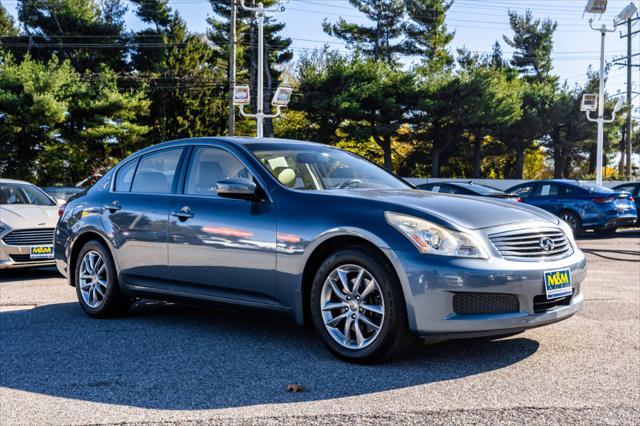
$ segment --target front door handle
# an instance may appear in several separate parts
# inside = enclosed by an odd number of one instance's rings
[[[181,221],[185,221],[190,218],[194,218],[194,214],[188,206],[183,206],[180,210],[171,212],[171,215],[178,218]]]
[[[118,201],[113,201],[112,203],[104,206],[104,209],[108,210],[112,213],[117,212],[115,211],[121,210],[122,207]]]

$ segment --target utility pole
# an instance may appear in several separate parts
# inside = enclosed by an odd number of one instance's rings
[[[229,110],[229,136],[235,136],[235,114],[234,95],[236,80],[236,27],[237,9],[236,0],[231,0],[230,28],[229,47],[229,81],[230,87]]]
[[[257,70],[257,109],[256,114],[249,114],[245,113],[241,105],[240,114],[246,117],[255,117],[257,121],[257,138],[262,138],[264,134],[264,118],[276,118],[280,113],[279,107],[277,114],[269,115],[265,115],[264,110],[264,15],[265,11],[284,11],[284,0],[280,0],[275,8],[269,9],[265,9],[264,5],[261,1],[256,7],[246,7],[245,0],[241,0],[241,5],[245,10],[254,11],[256,15],[258,26],[258,47]]]
[[[633,108],[632,97],[633,93],[632,80],[633,57],[638,56],[638,54],[632,54],[632,37],[640,32],[640,30],[633,32],[633,27],[634,23],[640,21],[640,17],[636,16],[637,17],[627,19],[626,23],[627,31],[626,35],[620,34],[620,38],[627,38],[627,55],[626,59],[627,77],[627,105],[628,113],[625,125],[626,125],[626,141],[625,145],[626,157],[626,174],[627,180],[631,181],[632,175],[632,106]]]

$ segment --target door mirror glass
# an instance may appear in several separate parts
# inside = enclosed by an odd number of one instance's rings
[[[257,193],[257,185],[251,180],[243,178],[231,178],[218,181],[215,186],[218,196],[230,198],[241,198],[245,199],[250,198],[255,198]]]

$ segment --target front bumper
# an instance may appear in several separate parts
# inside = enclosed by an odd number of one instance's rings
[[[14,246],[5,244],[1,238],[0,240],[0,269],[27,268],[51,266],[55,264],[55,259],[31,259],[30,256],[31,246]]]
[[[418,253],[386,251],[399,274],[407,305],[409,328],[413,333],[424,336],[443,336],[449,338],[507,334],[556,322],[572,316],[582,307],[584,298],[580,287],[586,276],[586,260],[583,253],[576,249],[570,257],[555,261],[531,262],[508,261],[500,258],[482,259],[464,259],[422,255]],[[454,309],[454,296],[459,294],[507,295],[517,299],[517,309],[506,313],[458,314]],[[539,302],[534,308],[534,302],[545,296],[543,273],[551,270],[570,269],[574,293],[564,304],[541,310]]]

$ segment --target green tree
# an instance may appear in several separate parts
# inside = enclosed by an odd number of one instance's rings
[[[453,40],[454,34],[449,32],[445,23],[446,14],[452,5],[454,1],[436,0],[405,0],[407,13],[409,20],[405,26],[404,30],[406,37],[403,53],[421,57],[424,64],[432,68],[439,69],[450,66],[453,62],[453,58],[447,48],[448,44]]]
[[[511,47],[515,49],[511,63],[527,79],[542,82],[555,82],[558,78],[551,76],[552,65],[553,35],[557,27],[557,23],[548,19],[536,19],[529,9],[522,16],[515,11],[509,11],[510,26],[514,34],[513,38],[504,37],[505,42]]]
[[[18,35],[20,30],[15,26],[15,22],[13,18],[7,11],[1,3],[0,6],[0,37],[14,37]]]
[[[405,9],[403,0],[349,0],[350,4],[366,16],[373,24],[372,26],[362,25],[348,22],[341,17],[336,24],[330,24],[327,20],[323,24],[323,28],[326,33],[344,40],[349,48],[355,48],[357,52],[368,58],[372,58],[377,61],[384,61],[388,63],[395,63],[398,55],[405,51],[405,47],[401,38],[404,30],[403,19],[405,15]]]
[[[166,0],[133,0],[138,6],[136,12],[142,21],[147,23],[151,26],[134,34],[135,43],[132,58],[133,65],[142,81],[147,82],[151,106],[147,124],[152,128],[150,137],[153,142],[184,137],[203,136],[223,133],[225,128],[228,115],[225,101],[226,85],[224,80],[225,70],[218,68],[213,53],[204,36],[190,33],[187,28],[186,23],[179,14],[171,9]]]
[[[36,180],[38,171],[47,166],[38,161],[40,155],[48,144],[53,144],[56,136],[65,120],[71,95],[74,76],[74,71],[68,63],[61,63],[55,58],[47,63],[40,63],[33,60],[27,55],[21,63],[16,63],[11,56],[0,57],[0,130],[0,175],[31,181]]]
[[[55,57],[46,63],[33,60],[28,54],[19,64],[10,56],[3,57],[0,62],[0,113],[0,175],[23,179],[42,184],[72,182],[84,177],[91,172],[102,171],[142,146],[142,137],[149,130],[145,127],[137,124],[149,106],[142,92],[137,90],[123,91],[118,89],[114,73],[105,69],[95,73],[80,74],[74,70],[69,61],[61,62]]]
[[[18,0],[18,16],[25,33],[12,50],[18,57],[28,53],[35,59],[47,61],[53,53],[62,60],[68,59],[75,69],[82,72],[86,70],[96,71],[105,64],[117,71],[126,70],[127,58],[127,37],[125,33],[124,15],[127,9],[119,0],[39,0]]]

